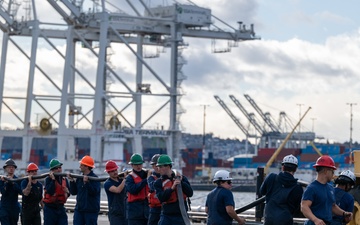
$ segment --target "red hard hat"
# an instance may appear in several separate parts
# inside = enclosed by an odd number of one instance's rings
[[[87,155],[85,155],[81,160],[80,162],[79,160],[79,163],[89,167],[93,168],[95,167],[94,163],[95,165],[93,158]]]
[[[117,164],[115,164],[117,163],[111,160],[110,160],[106,162],[105,168],[105,172],[108,172],[113,171],[119,168]]]
[[[319,157],[317,160],[315,165],[313,165],[314,168],[319,167],[328,167],[334,170],[336,170],[337,169],[335,165],[334,161],[331,157],[327,155],[322,155],[324,156]]]
[[[38,166],[34,163],[30,163],[27,167],[27,172],[32,171],[37,171],[38,170]]]

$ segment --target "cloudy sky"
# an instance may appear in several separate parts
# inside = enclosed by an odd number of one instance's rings
[[[212,53],[213,47],[210,39],[184,39],[189,45],[182,53],[187,62],[182,71],[188,78],[181,84],[185,94],[180,102],[186,111],[181,118],[181,124],[185,132],[196,134],[203,134],[203,105],[206,105],[206,132],[222,138],[237,138],[242,139],[246,137],[213,97],[217,95],[223,100],[244,126],[248,126],[249,122],[228,96],[233,94],[249,112],[257,113],[242,95],[249,94],[264,112],[269,112],[277,122],[280,114],[283,110],[295,125],[298,121],[300,113],[304,113],[308,107],[312,107],[302,123],[301,131],[315,131],[318,136],[343,142],[350,139],[350,103],[359,104],[353,106],[353,141],[360,141],[360,69],[359,65],[360,55],[360,16],[358,12],[360,1],[350,0],[346,2],[319,0],[315,1],[283,0],[272,1],[260,0],[193,0],[196,5],[210,8],[213,14],[232,26],[237,27],[237,22],[241,21],[248,26],[253,23],[259,40],[241,42],[228,53]],[[134,72],[135,63],[130,53],[114,48],[113,64],[119,73],[128,75]],[[55,58],[49,57],[55,51],[40,44],[38,58],[48,71],[53,71],[53,78],[61,80],[61,66]],[[59,20],[59,15],[51,9],[46,1],[41,0],[37,9],[40,19]],[[149,59],[147,62],[161,73],[168,73],[169,66],[164,64],[169,57],[169,52],[161,54],[159,58]],[[14,70],[19,73],[19,66],[27,60],[23,57],[9,56],[7,74]],[[82,69],[90,74],[94,73],[96,62],[92,63],[84,52],[82,56]],[[161,118],[154,118],[148,126],[166,125]],[[144,1],[152,6],[160,4],[172,4],[172,1]],[[224,41],[217,41],[214,48],[221,49],[228,44]],[[123,3],[121,10],[125,12],[131,9]],[[64,43],[59,43],[58,48],[64,52],[65,47]],[[22,41],[23,47],[29,47],[30,42]],[[13,87],[18,87],[17,79],[13,78]],[[215,24],[221,27],[225,26],[214,19]],[[258,123],[263,124],[258,115]],[[147,106],[144,102],[144,112]],[[37,82],[44,81],[38,78]]]

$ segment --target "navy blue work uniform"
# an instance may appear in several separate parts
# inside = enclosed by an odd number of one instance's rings
[[[45,199],[50,194],[49,201],[44,200],[44,225],[68,225],[68,217],[66,211],[66,209],[64,205],[67,199],[70,194],[64,192],[63,188],[55,189],[57,185],[62,186],[64,181],[67,188],[70,189],[69,181],[64,177],[59,176],[55,176],[55,180],[52,180],[49,176],[45,180]],[[55,193],[57,189],[59,193]]]
[[[327,224],[330,224],[332,220],[332,208],[334,203],[335,205],[335,199],[334,190],[333,186],[327,183],[323,184],[316,180],[312,182],[311,182],[305,190],[303,195],[302,200],[308,200],[312,202],[312,204],[310,208],[313,214],[318,218],[322,220]],[[313,221],[308,220],[303,224],[308,225],[314,225]]]
[[[175,175],[173,172],[170,178],[167,175],[163,175],[155,181],[154,186],[158,199],[163,203],[162,209],[160,217],[159,225],[185,225],[181,212],[179,203],[179,199],[177,199],[177,191],[170,188],[175,179]],[[182,176],[181,185],[184,196],[185,194],[188,198],[193,196],[193,190],[188,180],[185,176]],[[184,201],[185,206],[185,210],[188,211],[188,206],[185,199],[181,199],[180,201]],[[170,199],[176,198],[174,201]]]
[[[76,200],[76,204],[74,213],[74,217],[73,224],[76,225],[97,225],[97,220],[100,209],[100,197],[101,187],[99,181],[93,181],[89,179],[85,184],[82,179],[80,178],[70,182],[70,193],[73,195],[77,195]],[[86,176],[93,177],[99,177],[92,171]]]
[[[150,209],[149,214],[148,225],[157,225],[160,219],[161,209],[161,205],[160,200],[159,203],[160,205],[157,206],[155,200],[153,204],[153,199],[149,197],[149,203]],[[151,176],[148,177],[148,183],[150,195],[157,199],[155,192],[154,184],[156,180],[160,178],[160,174],[153,171]]]
[[[210,192],[207,197],[206,201],[205,206],[208,207],[208,216],[207,225],[231,225],[233,220],[228,214],[226,210],[226,206],[233,206],[235,209],[235,204],[234,200],[233,193],[229,190],[220,186],[218,186]]]
[[[266,195],[266,203],[264,216],[265,218],[264,225],[284,225],[293,224],[293,216],[295,212],[299,209],[303,192],[302,188],[292,174],[288,172],[281,172],[277,174],[272,173],[268,175],[263,183],[260,188],[261,195]]]
[[[121,179],[121,178],[117,181],[114,180],[110,178],[105,181],[104,186],[105,191],[107,195],[108,201],[108,207],[109,211],[108,213],[108,217],[110,224],[111,225],[127,225],[125,210],[126,210],[126,192],[125,188],[119,193],[115,193],[110,191],[109,189],[113,186],[117,187],[122,184],[123,179]]]
[[[148,191],[147,177],[147,173],[145,170],[137,171],[133,170],[126,178],[125,185],[127,193],[127,201],[126,208],[127,206],[126,214],[128,221],[128,225],[146,225],[148,221],[149,211],[149,205],[147,197]],[[135,182],[135,178],[141,182]],[[136,200],[131,200],[136,197]]]
[[[20,205],[18,201],[18,195],[22,195],[21,188],[19,182],[1,181],[0,179],[1,204],[0,202],[0,221],[1,225],[17,225],[19,218],[20,209]],[[13,176],[13,179],[18,178],[15,176]]]
[[[336,187],[334,190],[335,192],[335,196],[336,204],[342,209],[347,212],[353,212],[354,206],[354,197],[344,190],[340,188]],[[343,216],[339,216],[333,215],[333,220],[331,223],[331,225],[344,225],[348,223],[344,222],[344,218]]]
[[[43,194],[43,186],[40,182],[36,182],[31,184],[31,190],[28,196],[22,195],[22,209],[21,213],[22,225],[41,225],[41,221],[40,210],[41,212],[40,204]],[[29,181],[28,179],[24,179],[21,183],[21,188],[22,190],[26,189]]]

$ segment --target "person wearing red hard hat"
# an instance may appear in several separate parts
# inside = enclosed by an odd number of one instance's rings
[[[125,212],[126,210],[125,200],[126,196],[125,185],[125,180],[124,176],[119,177],[118,170],[118,166],[114,160],[108,160],[105,165],[105,172],[109,173],[109,178],[105,181],[104,186],[105,191],[107,195],[108,203],[108,218],[111,225],[125,225],[127,224]]]
[[[343,216],[348,218],[351,220],[352,216],[352,212],[348,212],[343,210],[336,204],[334,192],[334,188],[329,182],[333,179],[334,171],[336,168],[334,161],[331,157],[327,155],[323,155],[317,159],[316,163],[313,167],[315,168],[317,173],[316,180],[310,183],[304,192],[301,203],[301,210],[304,215],[308,220],[303,224],[308,225],[322,225],[331,224],[333,215]]]
[[[24,179],[21,183],[22,195],[22,209],[21,213],[22,225],[41,225],[41,217],[40,213],[41,209],[40,206],[43,207],[42,199],[43,191],[43,185],[38,181],[32,178],[32,176],[37,175],[38,167],[35,163],[30,163],[27,167],[28,179]]]
[[[79,161],[80,165],[80,169],[83,175],[83,179],[76,179],[76,181],[70,176],[68,176],[70,181],[70,195],[76,195],[76,204],[74,212],[73,225],[82,225],[97,224],[98,215],[100,210],[100,200],[101,190],[100,181],[90,180],[89,177],[99,177],[91,170],[96,167],[93,158],[87,155]]]

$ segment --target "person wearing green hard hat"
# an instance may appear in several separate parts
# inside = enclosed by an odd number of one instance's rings
[[[144,164],[143,158],[140,154],[135,153],[131,156],[129,164],[132,166],[132,170],[126,178],[125,185],[127,193],[127,213],[128,225],[141,224],[145,225],[148,223],[149,209],[149,205],[147,197],[149,193],[149,189],[147,181],[148,171],[143,169],[143,162]]]
[[[61,224],[68,225],[68,217],[64,205],[70,195],[69,188],[70,190],[69,182],[67,178],[62,176],[56,175],[62,173],[62,167],[63,163],[62,163],[57,159],[52,159],[49,164],[50,169],[49,176],[45,179],[44,188],[44,196],[43,200],[44,204],[44,225],[63,225]]]
[[[184,225],[189,223],[188,218],[187,212],[189,209],[188,205],[186,201],[188,198],[193,196],[193,190],[187,178],[176,171],[172,170],[173,161],[171,159],[168,155],[163,154],[159,156],[156,166],[159,168],[159,172],[161,177],[155,181],[154,187],[156,192],[156,195],[162,204],[162,208],[160,218],[158,225],[165,225],[169,224],[178,225]]]

